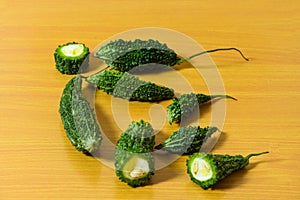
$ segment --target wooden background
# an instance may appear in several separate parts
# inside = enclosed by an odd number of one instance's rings
[[[296,0],[281,1],[273,0],[233,1],[194,1],[177,0],[167,1],[105,1],[38,1],[2,0],[0,4],[1,12],[1,38],[0,125],[0,199],[175,199],[300,199],[299,169],[300,145],[300,56],[300,3]],[[66,137],[58,112],[60,96],[65,85],[72,76],[62,75],[55,69],[53,55],[57,45],[72,41],[82,42],[92,49],[101,42],[118,33],[135,28],[160,27],[172,29],[187,35],[207,49],[235,46],[241,49],[252,60],[246,63],[237,54],[230,52],[215,53],[210,55],[217,65],[227,92],[239,99],[237,102],[228,100],[226,119],[222,135],[212,153],[244,154],[269,150],[270,154],[254,158],[248,167],[217,184],[214,190],[204,190],[189,180],[185,167],[186,156],[155,173],[150,185],[134,189],[118,181],[112,169],[104,165],[95,158],[86,156],[76,151]],[[109,118],[111,98],[103,93],[97,93],[97,98],[101,98],[101,110],[97,110],[98,117],[105,116],[103,123],[104,129],[116,135],[110,137],[114,143],[121,132],[113,118]],[[146,107],[133,103],[132,116],[137,119],[142,117],[149,118],[147,112],[140,112]],[[209,123],[210,117],[209,112],[199,120],[204,123]],[[191,79],[191,83],[201,92],[196,79]],[[171,126],[165,125],[165,134]],[[190,73],[182,69],[182,73]]]

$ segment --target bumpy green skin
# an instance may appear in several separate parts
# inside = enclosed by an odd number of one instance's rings
[[[70,75],[79,73],[84,70],[84,68],[88,65],[84,66],[83,63],[84,61],[87,62],[89,61],[85,61],[89,53],[89,48],[84,45],[85,44],[74,42],[71,42],[61,45],[58,46],[54,53],[54,57],[56,65],[57,70],[61,72],[62,74],[66,74]],[[82,44],[84,47],[83,53],[78,56],[74,57],[67,56],[60,50],[65,46],[67,46],[71,44]]]
[[[97,123],[94,113],[85,97],[82,93],[81,85],[82,81],[81,76],[76,76],[71,79],[66,85],[61,97],[59,111],[67,136],[76,149],[86,154],[89,154],[98,149],[102,139],[102,136]]]
[[[150,63],[156,63],[171,66],[175,65],[180,59],[175,52],[171,49],[167,47],[167,45],[151,39],[147,40],[143,40],[137,39],[133,41],[129,41],[118,39],[119,40],[112,41],[100,47],[94,55],[99,58],[114,69],[120,71],[125,72],[130,70],[135,67]]]
[[[99,72],[91,76],[87,77],[87,81],[96,86],[100,89],[108,94],[121,98],[126,99],[132,101],[141,101],[154,102],[171,99],[174,95],[174,90],[163,86],[159,86],[151,82],[147,82],[142,80],[135,76],[126,72],[122,72],[106,70],[105,71]]]
[[[168,121],[171,125],[174,121],[175,123],[179,123],[182,121],[180,120],[185,120],[194,112],[198,109],[199,109],[199,106],[210,101],[211,100],[219,97],[222,98],[229,98],[234,99],[233,97],[226,95],[207,95],[199,93],[198,94],[192,93],[188,94],[184,94],[179,97],[180,98],[175,98],[173,99],[173,103],[168,106]]]
[[[133,187],[136,187],[146,185],[154,174],[154,160],[151,154],[154,148],[155,142],[155,138],[154,131],[151,125],[147,122],[141,121],[137,122],[133,122],[129,125],[127,129],[120,137],[117,143],[115,154],[115,164],[116,174],[119,178],[122,181]],[[129,178],[124,175],[123,167],[124,167],[128,160],[134,156],[137,156],[148,161],[150,171],[142,177],[138,178]]]
[[[182,127],[178,129],[178,131],[172,133],[170,137],[166,140],[160,144],[155,147],[155,149],[160,149],[168,151],[172,153],[181,154],[192,154],[200,151],[202,145],[206,140],[208,138],[215,132],[219,129],[215,127],[209,127],[201,128],[198,126],[188,126],[186,127]]]
[[[230,155],[208,154],[200,152],[199,153],[195,153],[189,157],[186,163],[187,168],[187,172],[190,176],[191,180],[200,186],[204,189],[208,189],[209,188],[219,181],[230,175],[232,173],[243,168],[249,164],[249,160],[251,156],[256,156],[267,153],[269,152],[264,152],[256,154],[249,154],[248,156],[244,157],[242,155],[238,155],[232,156]],[[201,158],[207,162],[210,166],[212,170],[213,174],[211,178],[205,181],[201,181],[197,179],[193,176],[192,169],[192,164],[195,158]]]

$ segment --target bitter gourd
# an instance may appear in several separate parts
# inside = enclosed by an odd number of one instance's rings
[[[63,91],[60,101],[60,106],[59,111],[67,136],[71,142],[74,147],[79,151],[81,151],[86,154],[89,154],[97,150],[102,140],[102,136],[97,123],[94,113],[85,97],[82,93],[82,79],[79,75],[71,79],[66,85]]]
[[[217,98],[228,98],[236,100],[235,98],[227,95],[207,95],[199,93],[198,94],[192,93],[188,93],[190,94],[183,94],[178,98],[173,98],[173,103],[169,105],[168,104],[167,110],[168,108],[168,121],[171,125],[174,122],[179,123],[182,119],[185,120],[194,112],[198,109],[199,109],[199,106],[210,101],[211,100]]]
[[[71,42],[69,43],[64,44],[58,46],[54,53],[54,57],[56,65],[57,70],[61,72],[63,74],[75,74],[80,73],[80,71],[84,70],[84,66],[81,67],[82,63],[84,62],[87,57],[89,53],[89,48],[84,45],[85,44],[75,42]]]
[[[123,72],[107,70],[105,70],[97,73],[88,77],[87,76],[87,81],[106,93],[114,96],[132,101],[145,101],[152,102],[170,99],[174,96],[174,90],[164,86],[159,86],[154,83],[141,80],[137,77],[127,72]]]
[[[154,150],[155,138],[154,131],[150,123],[149,123],[142,120],[138,122],[132,122],[121,136],[117,142],[115,154],[115,166],[116,174],[122,182],[124,182],[133,187],[143,186],[149,182],[151,178],[154,174],[154,161],[153,157],[150,153]]]
[[[140,66],[144,64],[154,63],[161,64],[168,66],[173,66],[177,64],[180,64],[195,57],[203,54],[217,51],[232,50],[238,51],[244,59],[248,60],[242,53],[241,51],[235,48],[222,48],[205,51],[201,52],[185,58],[181,58],[171,49],[165,44],[159,42],[159,41],[151,39],[147,40],[143,40],[137,39],[133,41],[127,40],[117,39],[119,40],[112,41],[100,47],[94,55],[102,60],[108,65],[114,69],[123,72],[131,70],[135,67]]]
[[[199,153],[195,153],[189,157],[186,163],[187,168],[187,172],[189,175],[192,181],[199,185],[204,189],[207,189],[219,181],[223,179],[229,175],[233,172],[239,170],[243,168],[249,164],[249,160],[252,156],[256,156],[267,153],[269,152],[265,152],[250,154],[245,157],[241,155],[236,155],[234,156],[228,155],[208,154],[200,152]]]
[[[173,132],[169,138],[161,143],[154,148],[156,149],[160,149],[168,151],[172,153],[181,154],[190,154],[201,151],[200,150],[202,145],[206,140],[208,138],[215,132],[219,129],[216,127],[209,127],[201,128],[198,126],[188,126],[186,127],[182,127],[177,130],[178,131]]]

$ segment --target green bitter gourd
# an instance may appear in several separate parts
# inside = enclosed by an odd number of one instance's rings
[[[100,47],[94,55],[102,60],[111,67],[116,70],[125,72],[130,70],[135,67],[140,66],[144,64],[155,63],[170,66],[178,65],[197,56],[207,53],[218,51],[227,50],[233,50],[238,51],[245,60],[248,60],[242,53],[241,51],[235,48],[222,48],[205,51],[201,52],[185,58],[181,58],[171,49],[165,44],[159,42],[159,41],[151,39],[147,40],[143,40],[137,39],[133,41],[128,40],[117,39],[119,40],[112,41]]]
[[[252,156],[256,156],[267,153],[269,152],[263,152],[259,153],[250,154],[245,157],[241,155],[237,155],[233,156],[229,155],[209,154],[203,153],[195,153],[189,157],[186,163],[187,168],[187,172],[190,176],[191,180],[200,186],[204,189],[207,189],[219,181],[230,175],[233,172],[239,170],[243,168],[249,164],[249,160]]]
[[[160,86],[154,83],[141,80],[137,77],[127,72],[121,72],[117,71],[105,70],[106,71],[101,71],[88,77],[87,76],[87,81],[106,93],[114,96],[132,101],[145,101],[152,102],[170,99],[174,96],[174,90],[164,86]]]
[[[154,159],[151,153],[154,149],[155,139],[154,131],[151,124],[142,120],[138,122],[132,122],[121,136],[117,142],[115,154],[115,166],[116,174],[122,182],[124,182],[133,187],[136,187],[146,185],[154,174]]]
[[[71,79],[66,85],[63,91],[60,101],[60,106],[59,111],[67,136],[71,142],[74,147],[79,151],[81,151],[86,154],[89,154],[97,150],[101,142],[102,136],[94,113],[89,103],[85,97],[82,93],[82,79],[79,75]]]
[[[85,44],[74,42],[71,42],[61,45],[58,46],[54,53],[54,57],[56,65],[57,70],[61,72],[63,74],[75,74],[80,73],[80,71],[84,70],[85,66],[82,65],[89,53],[89,48],[84,45]]]
[[[202,145],[206,140],[208,138],[219,129],[216,127],[207,127],[201,128],[198,126],[185,126],[187,127],[182,127],[177,130],[178,131],[173,132],[169,138],[158,145],[154,147],[156,148],[154,149],[160,149],[168,151],[172,153],[181,154],[190,154],[201,151],[200,150]]]
[[[192,93],[188,93],[190,94],[182,94],[178,99],[177,97],[173,98],[173,103],[169,105],[168,104],[167,110],[168,108],[168,121],[171,125],[174,122],[178,123],[182,120],[186,120],[190,115],[198,109],[199,109],[199,106],[210,101],[211,100],[217,98],[228,98],[236,100],[235,98],[228,95],[207,95],[199,93],[198,94]]]

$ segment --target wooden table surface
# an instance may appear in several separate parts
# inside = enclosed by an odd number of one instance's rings
[[[299,169],[300,145],[300,44],[300,2],[295,0],[281,1],[256,0],[250,1],[182,1],[177,0],[169,1],[105,1],[35,1],[5,0],[0,2],[1,10],[1,61],[0,106],[1,112],[0,125],[0,199],[176,199],[300,199]],[[217,66],[227,93],[236,97],[238,101],[226,100],[226,117],[221,137],[212,152],[226,154],[240,154],[245,155],[251,152],[269,151],[269,154],[253,158],[250,165],[217,184],[213,190],[203,190],[189,179],[185,167],[186,155],[155,173],[150,184],[144,187],[132,188],[121,182],[116,178],[114,170],[93,157],[77,152],[66,137],[58,111],[60,96],[65,85],[72,76],[60,74],[55,68],[53,53],[58,45],[73,41],[82,42],[92,49],[103,41],[120,32],[142,27],[158,27],[167,28],[187,35],[207,49],[222,47],[238,47],[251,59],[248,63],[232,52],[218,52],[210,55]],[[111,97],[102,92],[97,92],[96,110],[105,131],[111,134],[109,137],[114,144],[121,132],[111,113]],[[152,104],[131,103],[130,114],[134,120],[140,118],[149,119],[148,110]],[[199,84],[196,79],[190,78],[190,82],[198,92],[206,92],[206,88]],[[201,124],[210,124],[210,109],[206,108],[206,112],[200,119]],[[164,123],[162,132],[166,134],[177,127]],[[183,68],[179,72],[192,77],[193,72]],[[170,101],[160,104],[165,107]]]

